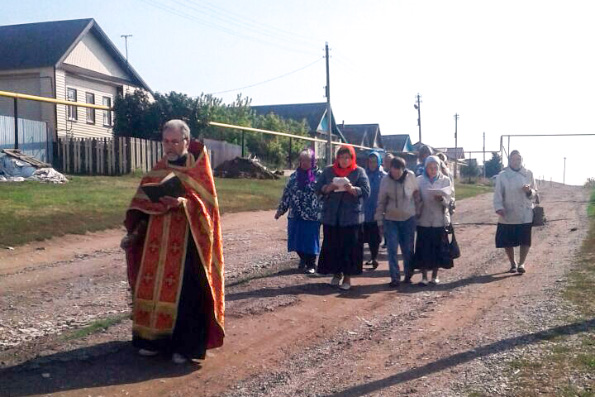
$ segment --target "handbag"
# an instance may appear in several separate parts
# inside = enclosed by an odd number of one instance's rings
[[[544,208],[539,205],[540,203],[540,199],[539,195],[536,195],[535,201],[535,205],[533,209],[533,220],[532,225],[535,226],[541,226],[545,225],[546,219],[545,215]]]
[[[456,259],[460,257],[461,253],[460,248],[457,242],[454,228],[452,224],[446,227],[447,234],[451,234],[452,236],[448,244],[448,248],[449,254],[451,259]]]

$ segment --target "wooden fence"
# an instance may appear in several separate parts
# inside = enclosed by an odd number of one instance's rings
[[[144,173],[149,171],[163,155],[161,142],[150,140],[128,137],[115,137],[110,139],[80,138],[59,138],[54,147],[54,167],[64,173],[71,174],[94,175],[123,175],[138,170]]]

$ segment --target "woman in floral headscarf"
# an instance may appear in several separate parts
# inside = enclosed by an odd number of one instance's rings
[[[363,201],[369,196],[370,190],[368,178],[363,168],[357,166],[355,150],[351,145],[343,145],[338,151],[334,164],[323,171],[316,184],[316,191],[323,196],[322,220],[324,237],[318,265],[318,274],[334,274],[331,284],[346,290],[351,289],[351,276],[362,273],[363,255],[362,224],[364,219],[363,208]]]
[[[290,177],[283,193],[275,218],[278,219],[289,210],[288,221],[288,252],[296,251],[300,258],[299,269],[305,269],[306,274],[314,274],[316,258],[320,251],[319,240],[320,220],[322,205],[314,189],[317,176],[321,173],[316,167],[316,160],[314,152],[308,148],[301,152],[299,158],[299,165],[297,169]]]

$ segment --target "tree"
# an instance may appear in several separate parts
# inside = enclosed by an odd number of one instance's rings
[[[464,177],[469,178],[470,181],[472,179],[470,178],[475,178],[479,175],[480,171],[476,160],[474,159],[469,159],[467,164],[465,166],[461,167],[461,175]]]
[[[209,94],[202,94],[195,98],[174,91],[165,94],[154,93],[154,101],[150,101],[147,94],[139,90],[131,94],[117,98],[114,105],[115,117],[114,133],[119,136],[129,136],[148,139],[160,139],[160,127],[170,119],[181,119],[187,122],[194,137],[221,140],[236,144],[242,144],[242,130],[220,128],[211,126],[208,122],[215,121],[228,124],[285,132],[297,135],[307,135],[308,129],[306,121],[285,120],[273,114],[257,116],[251,108],[251,99],[240,94],[232,104],[224,104],[222,100]],[[279,137],[251,132],[245,134],[245,144],[248,151],[270,165],[275,167],[285,165],[289,158],[289,138]],[[291,159],[297,158],[298,153],[305,144],[293,141]]]
[[[491,178],[493,176],[498,174],[502,169],[502,160],[500,155],[496,152],[492,152],[492,157],[490,160],[486,161],[484,165],[485,169],[485,173],[487,178]]]

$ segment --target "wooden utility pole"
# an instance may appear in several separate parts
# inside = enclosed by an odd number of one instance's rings
[[[458,149],[457,130],[459,116],[458,113],[454,115],[455,123],[455,135],[454,133],[455,141],[455,155],[454,153],[455,158],[454,177],[457,178],[458,162]]]
[[[331,165],[333,160],[332,157],[332,116],[330,98],[330,83],[329,60],[329,56],[328,41],[325,44],[326,71],[326,89],[327,109],[326,113],[327,119],[328,132],[327,155],[327,165]]]
[[[421,125],[420,101],[420,95],[418,92],[417,97],[417,102],[418,103],[414,104],[414,108],[417,109],[418,113],[418,122],[419,136],[419,140],[420,144],[422,142]]]

